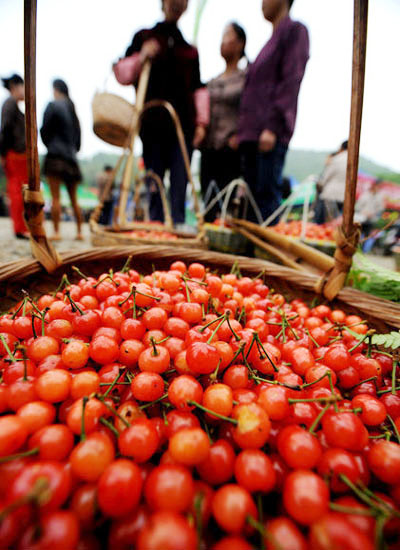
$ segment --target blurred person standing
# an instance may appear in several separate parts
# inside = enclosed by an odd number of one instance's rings
[[[207,89],[202,85],[200,78],[198,50],[186,42],[177,26],[179,20],[188,7],[188,0],[162,0],[162,9],[164,13],[164,20],[151,29],[143,29],[134,35],[132,43],[126,51],[125,58],[130,57],[133,62],[131,83],[137,85],[143,64],[148,59],[152,60],[152,65],[146,97],[146,101],[157,99],[169,101],[176,110],[183,128],[187,148],[190,157],[194,148],[198,147],[205,137],[205,128],[209,121]],[[156,107],[143,114],[140,134],[143,144],[143,156],[146,169],[151,169],[163,180],[166,170],[170,170],[170,200],[172,217],[175,224],[183,224],[185,220],[185,204],[187,176],[174,125],[169,114],[164,108]],[[164,221],[161,198],[156,186],[150,183],[149,189],[150,201],[150,219]]]
[[[54,227],[54,234],[50,239],[55,240],[61,240],[59,226],[61,213],[60,188],[61,182],[65,183],[70,199],[77,226],[76,240],[83,240],[81,230],[82,216],[77,197],[77,187],[82,178],[80,169],[77,160],[77,156],[81,143],[81,135],[80,124],[72,101],[69,96],[69,91],[66,83],[60,79],[55,79],[53,85],[54,101],[50,102],[45,110],[42,127],[40,131],[41,137],[48,150],[43,166],[43,172],[46,176],[49,184],[52,197],[51,215]]]
[[[316,223],[321,224],[342,214],[343,208],[346,179],[348,141],[344,141],[338,150],[327,157],[324,170],[317,184],[318,196],[315,211],[315,219]]]
[[[240,100],[246,76],[246,71],[239,68],[238,63],[245,56],[246,34],[243,28],[235,22],[231,22],[225,29],[222,39],[220,50],[221,55],[225,61],[226,65],[225,71],[207,84],[210,97],[210,123],[201,153],[201,185],[203,200],[207,196],[211,201],[215,196],[217,192],[211,193],[209,187],[214,181],[219,192],[232,181],[240,176],[240,158],[237,135]],[[210,222],[214,221],[218,211],[217,204],[205,215],[205,220]]]
[[[242,159],[243,176],[251,189],[264,219],[277,209],[282,199],[282,172],[289,143],[294,131],[297,111],[297,103],[299,91],[309,56],[309,40],[307,28],[301,23],[290,19],[289,12],[294,0],[263,0],[262,9],[265,19],[273,24],[273,34],[249,68],[241,102],[238,134]]]
[[[25,135],[25,117],[18,107],[18,103],[24,100],[24,81],[19,75],[15,74],[10,77],[2,79],[3,84],[10,94],[3,104],[1,114],[0,147],[0,154],[7,181],[7,191],[9,202],[10,217],[11,217],[16,238],[21,239],[28,239],[27,229],[25,223],[23,215],[24,212],[22,190],[22,186],[28,183]]]
[[[101,214],[99,219],[99,223],[103,225],[111,225],[112,221],[113,213],[113,198],[114,182],[110,182],[113,178],[113,168],[109,165],[105,165],[103,169],[96,177],[96,183],[98,191],[98,195],[99,199],[103,202],[103,206]]]

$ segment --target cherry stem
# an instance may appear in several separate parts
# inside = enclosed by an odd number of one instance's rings
[[[333,396],[331,397],[327,397],[307,398],[289,398],[288,400],[289,404],[308,402],[312,403],[313,402],[317,403],[318,402],[332,403],[336,402],[338,398],[336,398]]]
[[[333,405],[336,413],[337,411],[338,413],[338,408],[337,401],[336,397],[333,383],[331,373],[329,370],[327,373],[327,375],[329,382],[331,392],[332,396],[336,399],[333,401]]]
[[[365,516],[374,516],[376,515],[374,511],[370,509],[356,508],[354,508],[350,506],[344,506],[330,501],[329,505],[330,509],[335,511],[340,512],[347,514],[353,514]]]
[[[0,522],[4,520],[10,513],[28,503],[37,501],[40,497],[40,495],[48,491],[49,491],[49,483],[47,478],[43,477],[38,477],[32,489],[27,493],[21,497],[15,500],[8,505],[4,507],[0,514]]]
[[[14,312],[11,317],[12,320],[14,320],[17,315],[22,308],[25,307],[26,304],[28,300],[28,298],[26,295],[18,307]]]
[[[391,388],[383,390],[380,390],[376,392],[378,393],[376,394],[381,395],[392,392],[392,386]],[[395,392],[399,391],[400,390],[400,386],[398,386],[395,388]]]
[[[23,357],[24,368],[23,381],[27,381],[28,380],[27,371],[27,360],[26,347],[22,345],[19,345],[18,348],[21,352]]]
[[[159,354],[159,353],[156,347],[156,342],[153,336],[152,338],[151,336],[150,341],[153,348],[152,356],[158,356]]]
[[[194,279],[187,277],[184,275],[181,276],[182,280],[191,282],[204,286],[208,286],[208,283],[202,281],[198,281]]]
[[[104,404],[106,408],[122,422],[127,428],[131,427],[131,424],[121,415],[110,405],[105,401],[105,399],[103,395],[96,395],[97,398]]]
[[[273,368],[275,372],[279,372],[279,370],[277,366],[275,364],[270,357],[268,353],[265,349],[262,343],[258,334],[259,333],[255,333],[255,339],[258,346],[260,346],[263,352],[269,361]]]
[[[92,284],[92,288],[96,288],[103,282],[107,280],[110,280],[117,288],[119,285],[119,283],[115,281],[114,281],[112,273],[110,273],[109,273],[99,280],[93,285]],[[109,271],[111,272],[111,270]]]
[[[34,339],[38,338],[37,337],[36,329],[35,328],[35,324],[34,322],[37,317],[35,314],[32,314],[31,317],[31,321],[32,331]]]
[[[348,350],[349,353],[351,353],[356,349],[362,344],[363,344],[366,339],[369,338],[370,335],[367,333],[363,336],[363,338],[358,341],[353,347]]]
[[[382,513],[382,511],[372,500],[370,496],[369,496],[362,490],[350,481],[350,479],[344,474],[340,473],[338,477],[341,481],[351,489],[358,497],[362,501],[375,511]]]
[[[193,505],[195,513],[195,520],[196,528],[198,543],[198,550],[202,550],[202,535],[203,531],[202,510],[202,505],[204,497],[204,493],[201,491],[195,495],[194,501]]]
[[[217,380],[219,370],[222,360],[221,358],[220,358],[216,367],[212,374],[210,376],[210,380],[214,381],[213,382]]]
[[[110,393],[113,389],[125,371],[125,369],[119,369],[119,373],[118,374],[112,382],[108,389],[106,391],[103,395],[104,398],[106,398]]]
[[[86,440],[85,423],[85,410],[87,403],[89,399],[87,396],[84,396],[82,400],[82,404],[81,423],[81,430],[80,441],[82,442]]]
[[[149,407],[163,400],[168,397],[168,392],[155,400],[152,401],[139,406],[139,409],[143,410],[144,409]]]
[[[308,328],[306,328],[305,331],[308,336],[317,348],[320,348],[320,346],[317,342],[312,336]]]
[[[258,518],[261,525],[263,525],[264,518],[263,507],[262,496],[260,492],[257,496],[257,502]],[[265,550],[265,529],[263,529],[263,532],[260,532],[260,542],[261,550]]]
[[[13,362],[15,361],[15,357],[11,351],[3,335],[3,334],[0,333],[0,339],[8,355]]]
[[[222,420],[227,421],[237,426],[238,422],[237,420],[230,417],[225,416],[215,412],[192,400],[188,400],[187,403],[188,405],[197,407],[198,408],[214,417],[216,417]]]
[[[121,273],[124,273],[129,272],[130,266],[132,259],[132,255],[129,255],[124,265],[121,270]]]
[[[258,275],[252,278],[252,280],[253,282],[262,277],[264,277],[265,273],[265,270],[262,270]]]
[[[326,372],[326,373],[316,380],[312,382],[304,384],[303,384],[300,386],[302,390],[303,389],[309,387],[321,381],[328,376],[328,372]]]
[[[55,295],[66,287],[69,286],[71,286],[71,284],[66,274],[63,274],[61,281],[59,285],[52,295],[56,296]]]
[[[71,304],[71,307],[73,311],[78,311],[80,315],[84,315],[84,313],[82,309],[80,309],[76,302],[73,300],[71,296],[69,291],[67,290],[65,294],[66,294],[67,297]]]
[[[290,322],[286,315],[286,313],[283,313],[284,319],[287,326],[291,331],[295,339],[295,340],[299,340],[300,338],[296,331],[292,327]],[[297,316],[294,316],[294,317],[289,320],[293,320],[297,318]]]
[[[237,351],[234,356],[230,362],[227,366],[226,369],[233,365],[239,355],[242,354],[245,346],[244,342],[242,345],[240,345]]]
[[[222,319],[226,320],[225,319],[225,314],[222,315],[204,325],[197,330],[201,333],[203,333],[204,332],[206,328],[207,328],[213,324],[220,321]]]
[[[396,375],[397,365],[397,361],[393,361],[392,374],[392,388],[391,393],[394,395],[396,395]]]
[[[377,495],[367,487],[360,481],[359,480],[358,484],[360,488],[367,496],[376,501],[381,505],[382,505],[383,509],[382,509],[378,507],[378,510],[382,513],[393,515],[397,517],[400,517],[400,512],[395,509],[388,504],[387,502]]]
[[[169,335],[167,336],[161,340],[154,343],[157,345],[159,345],[167,341],[171,338],[171,335]]]
[[[212,341],[220,328],[227,318],[226,315],[222,315],[223,319],[219,322],[217,326],[212,333],[207,341],[207,344],[211,344]]]
[[[397,439],[399,444],[400,444],[400,435],[394,420],[393,419],[388,413],[387,416],[387,417],[392,425]]]
[[[270,384],[277,385],[284,387],[291,390],[297,391],[301,391],[301,387],[299,386],[291,386],[287,384],[274,380],[265,379],[261,377],[254,375],[251,377],[258,381],[263,382]]]
[[[246,318],[246,312],[244,306],[242,306],[240,313],[238,317],[238,322],[240,323],[242,319],[242,317]]]
[[[332,403],[328,403],[320,412],[312,424],[309,429],[310,434],[314,434],[315,430],[319,424],[319,423],[323,417],[330,407]]]
[[[2,457],[0,457],[0,464],[10,462],[17,459],[32,456],[38,454],[40,450],[39,447],[35,447],[31,449],[30,450],[15,454]]]
[[[87,281],[89,279],[78,267],[74,266],[72,266],[72,270],[73,270],[81,277],[85,280]]]
[[[105,426],[118,438],[120,434],[119,434],[118,430],[114,427],[114,425],[103,417],[101,417],[99,421]]]
[[[356,384],[351,387],[351,389],[353,389],[363,384],[364,383],[371,381],[374,381],[376,386],[376,382],[377,376],[373,376],[366,379],[362,380]],[[377,393],[379,393],[378,391]]]
[[[230,318],[230,313],[229,309],[226,313],[226,319],[228,326],[234,337],[236,341],[240,341],[240,337],[236,334],[232,327],[230,323],[229,316]]]

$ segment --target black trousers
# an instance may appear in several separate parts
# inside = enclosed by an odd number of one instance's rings
[[[145,166],[147,170],[153,170],[163,181],[166,170],[170,170],[170,194],[169,198],[171,213],[174,224],[183,224],[185,221],[185,205],[187,180],[187,175],[182,154],[176,137],[166,140],[158,140],[156,134],[150,139],[143,139],[143,158]],[[149,208],[151,220],[164,222],[164,214],[160,194],[156,185],[152,182],[149,186]],[[192,153],[191,138],[186,137],[186,144],[190,159]]]
[[[201,173],[200,177],[202,194],[203,200],[211,183],[213,180],[220,191],[226,187],[231,181],[241,176],[240,165],[240,153],[228,147],[218,150],[212,149],[206,149],[202,151],[201,160]],[[217,203],[205,216],[205,221],[210,222],[214,221],[220,211],[220,207]],[[217,195],[214,190],[209,196],[209,202]]]
[[[246,182],[249,186],[264,220],[278,208],[282,200],[282,174],[285,158],[287,151],[287,146],[279,142],[277,142],[273,150],[268,152],[263,152],[259,151],[257,142],[242,142],[239,149],[241,154],[243,175]],[[257,222],[253,209],[249,208],[248,213],[248,218],[250,221]],[[277,219],[272,223],[277,223]]]

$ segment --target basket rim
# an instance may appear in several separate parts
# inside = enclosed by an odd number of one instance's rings
[[[79,262],[101,261],[107,266],[107,260],[121,259],[130,256],[154,261],[161,260],[167,260],[174,261],[177,257],[187,262],[202,262],[206,264],[217,266],[220,270],[229,269],[235,264],[244,272],[256,274],[264,271],[267,277],[284,280],[287,285],[313,292],[316,296],[315,287],[319,280],[318,276],[305,272],[301,272],[263,260],[205,250],[198,248],[161,245],[126,245],[124,246],[94,247],[81,251],[68,251],[61,254],[63,265],[58,269],[58,273]],[[355,309],[384,322],[393,327],[400,328],[400,304],[395,303],[363,292],[349,287],[344,287],[338,294],[336,299]],[[38,260],[28,259],[22,259],[0,265],[0,283],[14,282],[36,274],[46,273]]]

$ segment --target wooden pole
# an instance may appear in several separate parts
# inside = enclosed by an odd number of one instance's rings
[[[134,144],[139,131],[139,127],[140,115],[143,109],[148,86],[151,68],[151,63],[148,59],[144,64],[140,76],[134,108],[130,131],[129,153],[123,175],[117,217],[118,223],[121,227],[126,226],[126,210],[129,192],[132,180],[134,156]]]
[[[61,264],[61,260],[54,248],[47,239],[44,227],[44,218],[43,214],[44,200],[40,188],[40,176],[37,143],[36,96],[36,27],[37,9],[36,0],[24,0],[24,51],[25,73],[25,101],[26,107],[25,112],[26,146],[28,181],[28,187],[24,191],[24,209],[25,219],[30,232],[32,254],[43,266],[49,272],[53,271]]]
[[[330,300],[334,298],[345,284],[346,278],[352,262],[352,258],[358,244],[360,233],[359,226],[353,223],[359,160],[359,151],[363,104],[365,72],[367,34],[368,12],[368,0],[354,0],[353,60],[350,126],[346,180],[346,186],[343,211],[343,221],[337,237],[337,248],[335,254],[335,265],[323,289],[324,295]]]

